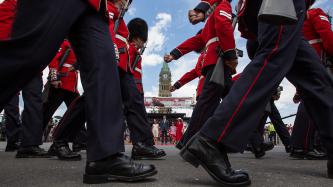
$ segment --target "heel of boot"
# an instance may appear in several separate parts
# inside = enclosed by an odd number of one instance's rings
[[[199,162],[197,158],[191,153],[187,150],[182,150],[180,153],[180,155],[184,160],[188,162],[192,165],[197,168],[199,166]]]

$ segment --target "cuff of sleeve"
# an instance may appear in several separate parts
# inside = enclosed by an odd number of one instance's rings
[[[194,10],[204,12],[202,13],[206,13],[210,8],[211,7],[209,3],[207,2],[200,2],[194,9]]]
[[[180,58],[180,57],[184,55],[176,48],[174,49],[169,53],[174,57],[175,61],[176,60]]]
[[[174,85],[175,88],[178,89],[181,87],[182,87],[182,85],[178,80]]]
[[[230,50],[226,51],[223,53],[223,58],[227,60],[237,59],[237,53],[235,49]]]

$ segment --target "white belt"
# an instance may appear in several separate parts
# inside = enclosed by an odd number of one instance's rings
[[[128,48],[129,45],[127,40],[128,39],[118,34],[116,34],[116,38],[124,42],[124,44],[125,42]]]
[[[308,43],[312,45],[313,44],[320,43],[323,41],[320,39],[315,39],[307,41],[310,42]]]
[[[71,64],[65,63],[61,66],[69,68],[74,66]]]
[[[142,74],[142,70],[136,67],[135,70],[136,71],[141,74]]]
[[[206,44],[205,48],[206,46],[206,48],[211,44],[215,42],[218,42],[219,40],[219,38],[217,37],[213,37],[215,38],[212,38],[209,40],[208,41]]]

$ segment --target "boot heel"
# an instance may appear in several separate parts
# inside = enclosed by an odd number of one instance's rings
[[[186,161],[190,163],[192,165],[197,168],[200,165],[198,160],[193,154],[186,150],[184,150],[180,152],[180,156]]]

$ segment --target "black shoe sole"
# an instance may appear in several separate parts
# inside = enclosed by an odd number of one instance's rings
[[[328,173],[328,177],[329,179],[333,179],[333,173]]]
[[[142,156],[144,155],[140,156],[133,156],[133,154],[131,158],[134,160],[150,160],[159,159],[167,155],[165,154],[161,154],[161,155],[152,156],[154,155],[148,155]]]
[[[265,156],[265,152],[261,152],[263,153],[259,153],[255,154],[255,158],[258,159],[263,158],[261,157]]]
[[[106,183],[114,181],[116,181],[131,182],[144,180],[149,177],[156,175],[158,173],[157,170],[154,170],[154,171],[137,176],[131,177],[122,176],[112,175],[92,175],[84,174],[83,179],[83,183],[88,184],[99,184]]]
[[[183,149],[180,153],[181,157],[186,161],[190,163],[192,165],[197,168],[200,164],[213,179],[224,186],[247,186],[251,184],[251,180],[246,181],[244,182],[236,183],[232,183],[224,181],[218,178],[215,174],[211,172],[208,168],[201,160],[197,159],[197,157],[188,151]]]
[[[82,159],[81,155],[80,157],[71,158],[67,158],[59,157],[57,156],[58,159],[62,161],[81,161]]]
[[[14,157],[19,158],[51,158],[51,156],[49,155],[35,155],[23,154],[19,154],[18,156],[18,154]]]

